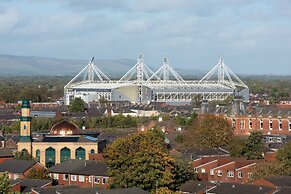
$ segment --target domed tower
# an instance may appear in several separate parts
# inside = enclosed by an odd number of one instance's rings
[[[19,141],[22,142],[31,142],[31,125],[30,108],[30,104],[29,100],[26,100],[26,99],[22,101],[20,123],[20,136]]]
[[[31,120],[32,118],[30,116],[30,104],[29,100],[24,99],[22,102],[21,110],[20,125],[20,133],[18,145],[18,151],[27,151],[30,155],[31,153],[32,147],[31,128]]]

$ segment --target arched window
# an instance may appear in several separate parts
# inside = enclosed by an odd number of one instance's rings
[[[95,153],[95,150],[93,149],[91,149],[90,153],[93,154]]]
[[[65,147],[61,149],[60,154],[60,162],[62,162],[66,160],[71,158],[71,152],[69,148]]]
[[[56,153],[54,148],[50,147],[46,149],[45,152],[45,164],[47,168],[49,168],[55,165],[55,153]]]
[[[39,163],[40,161],[40,150],[38,148],[36,151],[36,159]]]
[[[75,154],[75,159],[84,160],[85,158],[85,149],[81,147],[80,147],[76,149]]]

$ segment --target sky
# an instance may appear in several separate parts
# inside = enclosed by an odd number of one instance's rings
[[[291,75],[291,0],[285,0],[0,0],[0,54],[28,56],[36,56],[73,59],[89,59],[93,56],[98,59],[136,59],[140,53],[144,54],[144,61],[148,66],[157,67],[161,65],[163,57],[168,57],[171,66],[175,68],[209,70],[218,62],[218,56],[222,56],[225,62],[236,74],[266,74]]]

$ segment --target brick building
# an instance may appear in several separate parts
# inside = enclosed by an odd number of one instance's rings
[[[13,152],[9,149],[5,148],[0,148],[0,164],[7,160],[13,160],[14,158]]]
[[[202,158],[195,159],[192,163],[195,169],[195,170],[198,174],[198,178],[205,181],[218,182],[246,183],[249,182],[249,177],[250,179],[252,175],[250,171],[252,166],[256,165],[257,161],[242,159],[242,158],[220,157],[200,157]]]
[[[200,111],[200,116],[203,116],[205,114],[215,114],[224,118],[229,122],[234,129],[234,135],[249,135],[251,131],[257,130],[261,131],[266,135],[291,135],[291,107],[282,107],[277,105],[253,106],[251,105],[247,106],[243,103],[241,99],[235,99],[231,106],[209,106],[207,102],[202,104]]]
[[[67,160],[62,163],[54,166],[49,169],[51,177],[60,185],[77,185],[81,187],[95,187],[97,186],[106,188],[108,185],[109,178],[107,174],[107,172],[108,168],[106,164],[91,160]]]
[[[20,178],[25,178],[29,173],[32,169],[36,169],[36,170],[40,169],[45,168],[43,165],[38,162],[34,161],[26,160],[7,160],[0,164],[0,173],[7,172],[8,172],[9,176],[10,179],[14,180]]]

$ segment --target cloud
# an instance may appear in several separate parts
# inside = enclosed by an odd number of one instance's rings
[[[22,21],[22,17],[18,10],[16,9],[7,9],[5,10],[0,11],[0,34],[10,33],[13,28]]]

